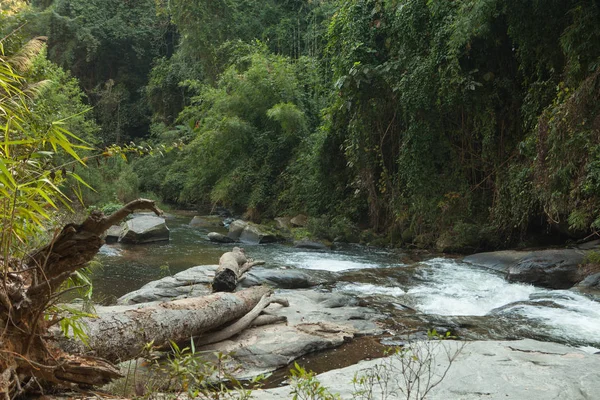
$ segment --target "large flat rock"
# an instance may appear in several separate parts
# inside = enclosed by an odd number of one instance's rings
[[[251,328],[228,340],[200,348],[199,351],[231,353],[234,361],[239,364],[238,378],[251,377],[276,370],[287,365],[297,358],[309,353],[339,346],[356,336],[381,334],[383,331],[377,322],[382,316],[376,310],[359,305],[359,300],[354,297],[338,293],[321,292],[313,290],[282,290],[276,292],[277,297],[282,297],[288,300],[289,308],[276,304],[270,305],[263,313],[287,318],[287,323]]]
[[[475,254],[464,258],[462,261],[481,267],[493,270],[504,274],[509,281],[516,282],[529,283],[538,286],[554,289],[569,289],[586,277],[580,267],[585,257],[585,251],[578,249],[547,249],[549,250],[525,251],[501,251]]]
[[[143,215],[134,218],[128,221],[124,225],[123,230],[119,238],[119,242],[130,244],[141,244],[165,241],[170,240],[170,232],[163,218],[149,215]]]
[[[452,365],[447,375],[438,386],[432,389],[426,399],[433,400],[498,400],[502,399],[529,400],[588,400],[597,399],[600,392],[600,355],[587,354],[577,349],[557,344],[530,340],[518,341],[486,341],[468,342]],[[362,362],[349,367],[324,373],[317,376],[318,380],[333,393],[339,393],[342,399],[353,399],[354,388],[351,382],[355,375],[365,375],[369,370],[379,365],[391,365],[395,372],[385,378],[391,393],[397,393],[400,399],[399,380],[403,375],[397,371],[402,366],[399,358],[388,358]],[[253,392],[253,398],[262,400],[291,399],[289,386]],[[433,367],[436,373],[441,373],[447,362],[442,350],[439,346],[435,352]],[[373,385],[375,398],[381,398],[381,386]]]
[[[211,293],[211,285],[218,265],[204,265],[190,268],[174,275],[150,282],[139,289],[124,295],[118,300],[118,304],[133,304],[157,301],[166,301],[180,298],[202,296]],[[239,288],[262,285],[266,285],[276,288],[286,289],[307,288],[330,282],[335,278],[335,274],[324,271],[310,271],[290,267],[280,268],[266,268],[254,267],[239,284]]]

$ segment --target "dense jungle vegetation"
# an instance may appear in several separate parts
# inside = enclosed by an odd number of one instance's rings
[[[76,173],[97,190],[80,192],[88,205],[129,201],[143,192],[178,207],[223,206],[254,220],[301,213],[315,217],[315,233],[326,228],[331,236],[347,236],[357,228],[369,230],[361,236],[367,241],[380,234],[385,244],[412,245],[455,251],[511,246],[544,235],[566,240],[587,237],[600,229],[600,2],[593,0],[158,0],[2,0],[0,21],[0,38],[5,57],[17,57],[32,37],[44,36],[44,46],[22,75],[23,82],[46,82],[32,101],[32,125],[64,119],[65,128],[94,148],[129,146],[119,157],[102,157],[106,150],[80,150],[89,157],[88,167],[76,166]],[[48,165],[62,165],[66,159],[55,155]],[[146,155],[129,157],[135,148]],[[165,147],[174,151],[147,151]]]

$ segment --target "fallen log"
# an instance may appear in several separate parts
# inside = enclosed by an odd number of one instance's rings
[[[213,292],[232,292],[236,289],[238,282],[244,278],[244,274],[254,266],[264,264],[264,261],[254,261],[251,259],[247,259],[243,248],[235,247],[231,251],[225,253],[220,257],[219,264],[219,268],[216,270],[212,285]]]
[[[195,342],[196,346],[206,345],[220,342],[229,338],[239,333],[250,326],[260,315],[263,310],[271,304],[275,303],[283,305],[284,307],[288,307],[289,303],[287,300],[279,298],[272,298],[264,295],[254,308],[244,316],[234,323],[216,332],[210,333],[196,339]]]
[[[66,338],[56,331],[56,339],[63,350],[72,353],[84,354],[89,353],[113,362],[124,361],[138,357],[149,342],[158,347],[167,347],[170,341],[179,342],[186,341],[205,332],[213,330],[232,321],[243,317],[253,310],[262,299],[269,305],[271,289],[263,286],[258,286],[232,293],[217,293],[203,297],[182,299],[164,303],[152,303],[144,305],[108,307],[99,311],[96,318],[86,318],[79,320],[83,325],[88,336],[88,346],[79,341]]]

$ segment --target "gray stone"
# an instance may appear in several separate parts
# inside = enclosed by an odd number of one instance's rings
[[[273,232],[266,228],[256,224],[248,223],[244,229],[239,237],[239,241],[243,243],[250,244],[259,244],[272,243],[277,242],[282,240],[282,237]]]
[[[454,361],[446,377],[426,397],[430,400],[446,400],[450,399],[471,400],[487,399],[491,400],[510,399],[544,400],[553,399],[588,400],[597,398],[600,391],[600,357],[569,347],[553,343],[538,342],[533,340],[521,340],[519,341],[486,341],[468,342]],[[386,381],[389,392],[399,394],[402,376],[399,370],[401,363],[399,358],[393,356],[389,358],[365,361],[349,367],[320,374],[316,377],[324,387],[328,388],[331,392],[340,394],[342,399],[353,399],[354,388],[352,381],[355,375],[362,376],[377,366],[389,366],[382,368],[393,371],[387,375],[379,373]],[[289,386],[273,389],[254,391],[252,399],[270,400],[291,398]],[[440,344],[435,350],[433,367],[436,373],[441,373],[448,362]],[[374,384],[374,398],[380,398],[382,385]],[[438,343],[452,346],[452,342],[443,341]]]
[[[521,282],[554,289],[566,289],[573,286],[586,277],[579,266],[584,260],[585,252],[577,249],[550,249],[527,252],[523,251],[501,251],[475,254],[464,258],[463,261],[481,267],[497,271],[505,274],[507,279],[512,282]]]
[[[596,273],[586,277],[583,281],[579,282],[576,287],[578,288],[591,289],[600,289],[600,273]]]
[[[300,227],[305,227],[308,223],[308,218],[307,216],[303,214],[299,214],[291,219],[290,221],[293,226]]]
[[[585,254],[583,251],[571,249],[563,249],[559,250],[547,250],[531,252],[508,268],[507,279],[512,282],[521,282],[554,289],[566,289],[570,288],[579,282],[584,278],[581,269],[579,265],[583,262]]]
[[[324,243],[316,241],[312,241],[307,239],[302,239],[300,240],[294,241],[294,247],[297,248],[309,249],[318,250],[326,250],[330,249],[330,247]]]
[[[191,227],[204,228],[208,228],[223,227],[223,217],[216,215],[209,215],[207,216],[194,216],[189,224]]]
[[[119,238],[121,235],[123,231],[123,227],[120,225],[113,225],[106,231],[105,240],[106,243],[114,243],[118,242]]]
[[[206,265],[191,268],[171,276],[154,281],[148,283],[138,290],[128,293],[118,299],[118,304],[134,304],[158,301],[166,301],[181,298],[201,296],[206,295],[211,293],[210,285],[214,277],[215,272],[218,266],[214,265]]]
[[[119,238],[119,242],[130,244],[140,244],[164,241],[168,241],[170,232],[163,218],[155,217],[157,216],[144,215],[130,220],[125,223],[123,230]]]
[[[201,351],[229,353],[233,351],[233,358],[240,366],[238,377],[250,377],[269,372],[286,365],[305,354],[339,346],[354,336],[379,334],[383,332],[376,321],[383,317],[373,309],[352,305],[356,302],[353,297],[340,294],[322,293],[311,290],[299,290],[297,291],[277,291],[276,296],[286,298],[289,302],[289,307],[283,307],[277,304],[270,305],[263,313],[267,314],[287,317],[287,323],[252,328],[229,340],[200,348]],[[344,307],[330,308],[326,303],[332,296],[345,303]]]
[[[215,272],[218,266],[214,265],[204,265],[187,269],[174,275],[150,282],[139,289],[123,296],[118,300],[118,304],[133,304],[156,301],[163,301],[205,295],[211,292],[210,286],[214,278]],[[268,285],[272,287],[286,289],[307,288],[334,281],[336,275],[325,271],[309,271],[292,268],[264,268],[254,267],[239,284],[240,288],[262,285]]]
[[[506,273],[511,265],[524,257],[527,252],[508,250],[503,251],[488,252],[474,254],[463,258],[463,261],[477,266],[503,273]]]
[[[210,232],[207,236],[210,241],[220,243],[231,243],[235,242],[233,239],[228,236],[215,232]]]
[[[238,241],[242,233],[248,224],[246,221],[240,220],[236,220],[232,222],[231,222],[229,226],[229,231],[227,236],[235,241]]]

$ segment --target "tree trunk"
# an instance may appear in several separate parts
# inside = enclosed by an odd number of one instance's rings
[[[47,341],[48,329],[59,322],[58,318],[45,319],[47,310],[59,297],[58,289],[73,273],[82,268],[93,258],[104,243],[100,236],[108,227],[119,222],[131,213],[142,209],[154,211],[158,215],[163,214],[151,200],[137,199],[106,218],[101,212],[93,212],[81,225],[69,224],[56,233],[49,244],[30,254],[21,262],[12,262],[4,261],[5,265],[0,286],[0,341],[2,345],[0,352],[0,396],[8,398],[21,394],[25,389],[21,384],[32,379],[39,381],[47,381],[68,386],[73,383],[88,385],[100,385],[120,376],[119,371],[109,363],[103,360],[91,357],[74,357],[54,348],[54,344]]]
[[[234,247],[231,252],[226,252],[220,257],[219,264],[219,268],[216,270],[212,285],[213,292],[233,292],[236,288],[239,281],[243,279],[245,273],[251,268],[256,265],[260,265],[264,264],[264,261],[254,261],[251,259],[247,259],[243,248]]]
[[[163,303],[152,303],[133,306],[121,306],[109,307],[99,310],[96,318],[86,318],[80,321],[86,326],[89,348],[79,341],[65,338],[60,332],[55,332],[61,348],[67,352],[83,354],[90,351],[95,355],[113,362],[124,361],[140,356],[144,347],[149,343],[159,347],[168,346],[169,341],[180,342],[184,341],[243,317],[255,308],[261,299],[271,294],[271,289],[261,286],[247,289],[234,293],[218,293],[202,297],[182,299]]]

